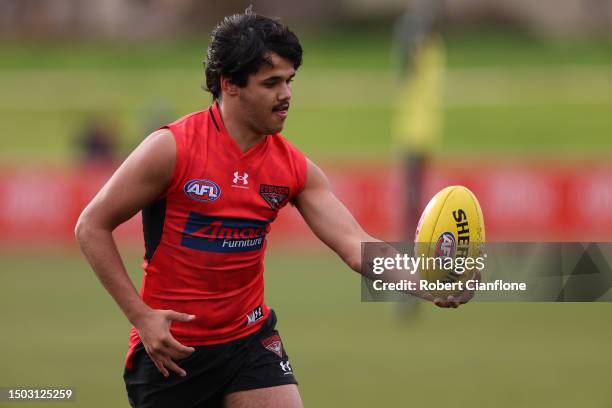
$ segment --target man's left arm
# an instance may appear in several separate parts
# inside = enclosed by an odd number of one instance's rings
[[[295,198],[295,204],[304,219],[316,236],[340,256],[343,261],[353,270],[370,278],[362,269],[361,244],[365,242],[383,242],[368,234],[359,224],[350,212],[334,194],[331,189],[328,179],[321,169],[311,161],[307,159],[307,181],[303,191]],[[435,298],[427,292],[414,291],[409,293],[424,299],[432,301],[437,305],[443,307],[456,307],[461,303],[465,303],[468,299],[462,299],[450,297],[446,299]],[[389,245],[389,251],[394,251]]]
[[[350,212],[332,192],[327,178],[321,169],[311,161],[307,159],[307,182],[302,192],[296,197],[295,204],[304,219],[316,236],[339,255],[344,262],[352,269],[361,272],[361,243],[379,241],[365,232]]]

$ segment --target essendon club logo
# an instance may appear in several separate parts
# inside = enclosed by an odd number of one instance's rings
[[[274,353],[280,357],[281,358],[282,358],[283,352],[281,339],[279,335],[273,335],[262,340],[261,342],[264,348],[265,348],[269,351]]]
[[[286,205],[289,195],[290,190],[289,187],[264,184],[260,184],[260,194],[263,198],[273,210],[277,210]]]

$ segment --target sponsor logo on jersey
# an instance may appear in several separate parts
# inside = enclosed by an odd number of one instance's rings
[[[249,175],[245,172],[241,174],[237,171],[236,170],[233,174],[232,187],[248,189],[248,183],[249,185],[248,179]]]
[[[246,315],[247,319],[247,326],[251,325],[260,320],[263,318],[263,310],[262,306],[258,306]]]
[[[454,257],[456,250],[456,242],[454,236],[451,232],[445,232],[440,235],[437,241],[435,250],[435,254],[437,257],[441,257],[445,258],[450,257]]]
[[[221,194],[221,190],[219,186],[214,182],[209,180],[201,179],[197,179],[189,181],[185,184],[184,189],[185,194],[190,198],[197,201],[205,202],[209,202],[214,201],[219,198]]]
[[[280,364],[280,366],[283,372],[283,375],[289,375],[293,374],[292,368],[289,362],[290,361],[281,361]]]
[[[289,187],[264,184],[260,184],[260,194],[262,197],[273,210],[277,210],[284,206],[287,203],[290,190]]]
[[[191,212],[183,232],[181,243],[184,246],[192,249],[211,252],[242,252],[258,250],[262,248],[265,241],[265,236],[269,230],[269,221],[246,219],[208,216],[195,212]]]
[[[271,336],[264,339],[261,342],[264,348],[265,348],[269,351],[277,355],[281,358],[283,353],[282,344],[280,336],[276,334],[276,335]]]

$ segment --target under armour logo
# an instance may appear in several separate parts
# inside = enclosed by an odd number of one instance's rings
[[[281,361],[280,364],[280,366],[283,371],[284,372],[288,373],[292,372],[292,369],[290,365],[289,361],[283,362],[285,361]]]
[[[234,175],[233,182],[233,187],[240,187],[248,185],[248,173],[244,172],[241,176],[238,171],[236,171],[232,174]],[[237,185],[240,181],[242,185],[242,186]]]

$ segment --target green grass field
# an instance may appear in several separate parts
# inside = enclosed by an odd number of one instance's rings
[[[474,33],[447,36],[448,71],[444,137],[437,151],[442,156],[456,153],[491,154],[536,152],[541,153],[603,154],[611,151],[612,113],[612,44],[607,42],[553,44],[514,34]],[[144,137],[143,113],[148,106],[165,105],[173,118],[206,107],[211,99],[201,88],[205,41],[192,39],[181,43],[129,44],[120,45],[80,43],[29,44],[0,44],[3,57],[0,63],[0,121],[4,135],[0,139],[0,160],[8,162],[39,161],[67,162],[74,156],[73,139],[87,118],[101,115],[117,123],[123,151],[128,151]],[[294,85],[293,107],[284,133],[314,159],[372,157],[384,160],[392,153],[390,126],[395,98],[396,81],[389,36],[379,33],[352,33],[304,37],[304,62]]]
[[[279,326],[297,374],[306,407],[411,407],[434,406],[471,407],[612,407],[609,373],[612,362],[611,304],[472,303],[458,310],[442,310],[422,303],[417,321],[402,322],[394,305],[360,302],[359,278],[328,252],[291,255],[273,249],[267,257],[267,302],[278,311]],[[448,81],[443,142],[436,153],[445,157],[461,155],[554,158],[581,155],[608,160],[612,147],[612,44],[606,42],[553,44],[518,35],[475,33],[448,37]],[[210,98],[201,90],[203,42],[191,40],[179,44],[123,45],[80,43],[30,44],[0,43],[0,124],[0,162],[33,164],[40,162],[68,163],[74,157],[70,142],[87,117],[97,114],[116,119],[124,152],[144,137],[140,119],[143,106],[164,102],[179,115],[207,106]],[[121,375],[129,325],[76,251],[56,254],[34,250],[14,253],[0,251],[0,306],[2,311],[0,386],[75,386],[78,402],[52,405],[91,408],[127,406]],[[314,159],[387,160],[393,152],[390,135],[395,82],[388,35],[368,32],[305,36],[305,63],[295,83],[293,107],[285,134]],[[127,253],[126,262],[136,282],[141,278],[139,255]],[[19,407],[44,405],[20,403]]]
[[[609,349],[612,333],[609,318],[612,308],[611,304],[517,304],[472,303],[457,310],[443,310],[421,303],[417,321],[402,323],[391,304],[360,302],[360,278],[327,253],[294,257],[272,250],[267,259],[267,301],[278,313],[280,331],[291,356],[306,406],[317,407],[491,406],[502,407],[610,407],[612,395],[608,385],[612,354]],[[0,381],[1,385],[76,386],[77,402],[52,406],[107,407],[127,406],[121,375],[129,325],[84,262],[74,254],[40,256],[3,255],[0,287],[4,288],[0,303],[4,312],[0,347],[3,361]],[[138,256],[128,255],[125,261],[137,282],[140,277]]]

